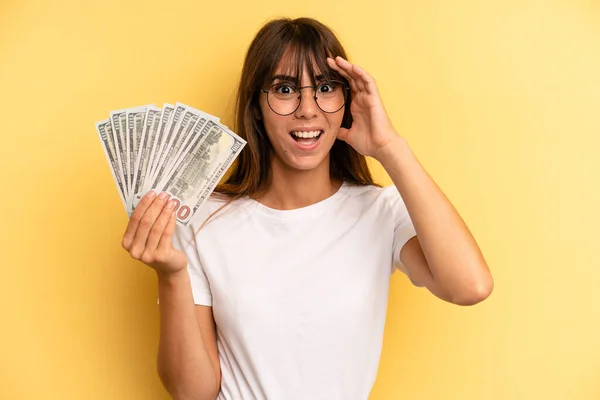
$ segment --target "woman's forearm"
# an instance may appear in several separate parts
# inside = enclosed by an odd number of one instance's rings
[[[165,276],[158,275],[158,287],[160,318],[160,333],[157,364],[159,376],[165,387],[175,400],[214,400],[218,394],[217,374],[203,340],[197,318],[196,307],[193,299],[189,275],[186,269],[181,272]]]

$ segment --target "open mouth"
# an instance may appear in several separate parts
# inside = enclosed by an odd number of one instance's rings
[[[309,145],[317,142],[324,132],[321,130],[312,131],[308,132],[304,131],[300,132],[301,131],[295,131],[289,133],[295,141],[301,144]]]

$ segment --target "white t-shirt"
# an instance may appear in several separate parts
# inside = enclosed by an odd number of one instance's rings
[[[274,210],[250,199],[236,201],[221,211],[193,237],[208,215],[224,203],[211,197],[188,228],[177,227],[174,244],[186,253],[195,304],[211,306],[217,328],[217,339],[222,378],[219,400],[356,400],[367,399],[375,381],[381,352],[390,278],[396,267],[407,273],[398,259],[401,248],[416,233],[403,201],[395,187],[356,186],[344,183],[334,195],[313,205],[293,210]]]

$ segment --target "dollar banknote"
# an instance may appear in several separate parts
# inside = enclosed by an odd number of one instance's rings
[[[177,222],[183,226],[187,226],[199,208],[203,204],[246,143],[236,134],[212,121],[208,121],[202,130],[202,134],[192,141],[187,152],[161,181],[156,188],[159,191],[166,191],[177,203],[176,208]]]
[[[153,141],[152,146],[150,153],[150,158],[148,164],[148,170],[146,174],[146,179],[150,179],[153,175],[154,170],[158,164],[158,161],[161,144],[162,144],[167,130],[172,120],[173,114],[175,107],[174,105],[168,103],[164,103],[161,113],[158,129]]]
[[[144,184],[148,167],[149,155],[158,127],[160,121],[161,109],[153,105],[149,105],[146,109],[142,122],[141,137],[136,157],[133,188],[131,193],[139,193]],[[133,212],[133,196],[130,196],[127,203],[127,211],[129,215]]]
[[[170,169],[175,161],[180,149],[185,146],[186,142],[190,137],[193,129],[201,117],[218,122],[218,119],[191,107],[177,103],[175,115],[173,120],[174,128],[168,143],[165,144],[165,149],[163,158],[159,161],[160,167],[155,170],[152,184],[156,185]],[[182,109],[181,115],[177,116],[177,109]]]
[[[126,110],[127,132],[127,140],[128,146],[130,175],[129,178],[133,187],[135,176],[135,164],[138,151],[140,144],[144,121],[147,107],[138,107]]]
[[[185,107],[180,104],[176,104],[173,111],[171,117],[165,127],[164,131],[160,140],[160,144],[154,158],[153,162],[153,166],[151,175],[151,179],[154,180],[159,171],[163,164],[165,156],[169,146],[172,142],[173,137],[177,124],[180,120]]]
[[[120,198],[125,207],[127,204],[127,198],[125,189],[124,178],[120,166],[119,154],[116,146],[112,128],[112,124],[110,118],[96,123],[96,128],[107,160],[110,168],[111,173],[116,184]]]
[[[176,161],[180,159],[182,153],[188,148],[188,144],[190,140],[200,134],[201,130],[208,121],[212,121],[218,123],[219,119],[211,115],[184,105],[184,110],[182,115],[175,126],[174,133],[169,144],[167,145],[167,149],[158,169],[154,171],[154,174],[148,182],[146,186],[155,187],[172,168]]]
[[[95,125],[100,140],[121,200],[129,217],[133,213],[141,198],[150,190],[169,193],[176,204],[177,225],[188,226],[198,210],[208,198],[246,144],[246,141],[220,122],[219,118],[187,105],[178,102],[174,104],[164,103],[162,109],[153,104],[110,111],[108,119],[98,121]]]
[[[119,162],[124,181],[123,181],[125,192],[125,196],[129,198],[130,188],[129,189],[130,184],[128,180],[129,172],[129,163],[127,149],[126,120],[126,110],[116,110],[110,112],[110,118],[116,146],[119,156]]]

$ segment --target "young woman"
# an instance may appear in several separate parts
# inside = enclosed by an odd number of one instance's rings
[[[134,257],[156,270],[161,313],[158,373],[166,389],[176,399],[267,399],[272,400],[367,399],[376,377],[381,350],[390,276],[398,268],[417,286],[425,287],[442,300],[461,305],[472,305],[485,299],[492,292],[493,280],[476,243],[458,213],[415,158],[406,140],[395,131],[380,99],[374,79],[363,70],[347,61],[343,48],[330,29],[312,18],[272,20],[257,33],[246,55],[238,95],[235,132],[248,141],[226,181],[217,188],[189,229],[176,228],[169,195],[149,192],[138,205],[124,233],[123,246]],[[374,183],[364,156],[379,160],[395,184],[382,188]]]

